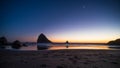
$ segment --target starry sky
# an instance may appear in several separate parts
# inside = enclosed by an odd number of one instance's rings
[[[64,42],[67,40],[71,42],[89,42],[94,43],[92,42],[99,43],[105,43],[111,40],[113,40],[119,38],[120,38],[120,1],[118,0],[1,0],[0,3],[1,5],[0,10],[1,8],[0,15],[0,36],[4,36],[8,38],[9,41],[19,40],[25,42],[36,42],[37,38],[40,33],[44,33],[51,41],[56,42]]]

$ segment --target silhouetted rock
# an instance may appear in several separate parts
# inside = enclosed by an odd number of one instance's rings
[[[49,43],[53,43],[51,41],[47,39],[47,37],[43,34],[41,33],[38,38],[37,43],[38,43],[37,46],[38,51],[39,50],[48,49],[49,47]]]
[[[4,37],[0,37],[0,45],[6,45],[7,43],[7,39]]]
[[[28,45],[24,43],[25,44],[21,45],[27,47]]]
[[[113,45],[120,45],[120,39],[117,39],[113,41],[110,41],[106,44]]]
[[[51,41],[47,39],[47,37],[42,33],[41,33],[38,38],[37,43],[51,43]]]
[[[22,46],[20,41],[17,40],[13,42],[12,47],[13,48],[18,49]]]

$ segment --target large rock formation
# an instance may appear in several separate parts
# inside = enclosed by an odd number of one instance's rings
[[[120,39],[117,39],[113,41],[110,41],[106,44],[113,45],[120,45]]]
[[[4,37],[0,37],[0,45],[6,45],[8,43],[6,38]]]
[[[38,38],[37,43],[38,43],[37,46],[38,51],[39,50],[48,49],[49,47],[49,43],[50,43],[52,42],[48,39],[47,38],[43,33],[41,33]]]
[[[50,43],[52,42],[48,39],[47,38],[43,33],[41,33],[38,38],[37,43]]]
[[[12,47],[12,48],[19,49],[22,45],[20,41],[17,40],[13,42]]]

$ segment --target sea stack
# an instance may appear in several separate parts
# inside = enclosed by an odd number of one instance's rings
[[[49,44],[52,43],[43,33],[41,33],[38,38],[37,43],[37,49],[39,50],[48,49],[49,48]]]
[[[37,43],[51,43],[51,41],[42,33],[41,33],[38,38]]]

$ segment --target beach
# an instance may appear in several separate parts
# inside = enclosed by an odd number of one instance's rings
[[[0,50],[0,66],[1,66],[0,68],[120,68],[120,50],[101,50],[93,49],[95,50],[89,49],[64,49],[62,50],[45,50],[33,51],[35,50],[27,51],[21,51],[5,50]]]

